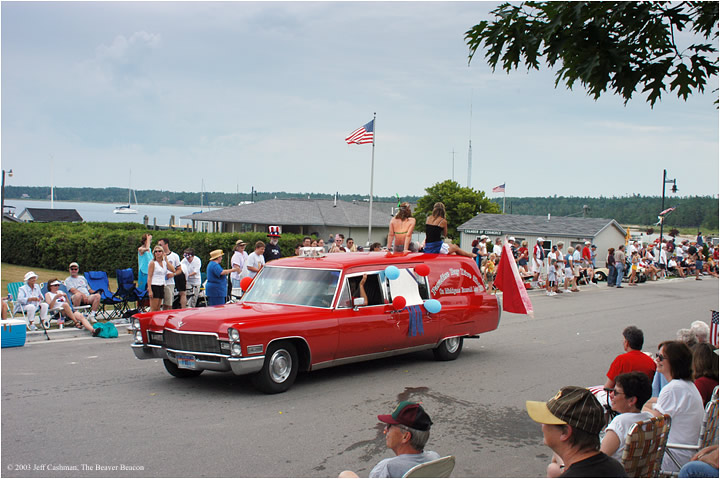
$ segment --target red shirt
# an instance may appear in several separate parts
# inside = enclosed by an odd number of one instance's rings
[[[607,373],[607,378],[614,381],[618,375],[630,372],[637,371],[645,373],[652,382],[656,369],[656,363],[651,357],[639,350],[632,350],[616,357]]]
[[[523,258],[527,259],[528,257],[528,248],[524,247],[520,247],[519,249],[518,247],[519,259],[523,259]]]
[[[710,401],[714,388],[718,385],[718,381],[705,376],[695,379],[694,383],[699,392],[701,396],[703,401],[703,405],[705,405]]]
[[[590,247],[586,246],[585,246],[582,251],[582,257],[586,259],[589,262],[591,262],[591,252]]]

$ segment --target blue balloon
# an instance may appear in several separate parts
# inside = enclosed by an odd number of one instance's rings
[[[426,301],[425,300],[424,305],[425,309],[430,313],[439,313],[442,308],[442,307],[441,303],[437,300],[433,299],[430,299]]]
[[[391,280],[395,280],[400,277],[400,272],[398,268],[395,266],[391,265],[391,266],[386,267],[385,272],[387,278]]]

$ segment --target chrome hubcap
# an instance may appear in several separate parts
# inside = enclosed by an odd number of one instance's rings
[[[292,359],[289,353],[285,349],[281,349],[275,352],[274,352],[270,359],[269,370],[270,375],[273,381],[277,383],[282,383],[289,378],[292,368]]]
[[[460,338],[456,337],[454,338],[449,338],[445,340],[445,344],[446,348],[449,353],[454,353],[458,350],[460,342]]]

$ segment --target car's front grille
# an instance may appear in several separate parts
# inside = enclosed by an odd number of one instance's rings
[[[213,335],[199,334],[182,334],[166,329],[164,332],[164,340],[166,348],[173,349],[196,352],[221,353],[217,337]]]

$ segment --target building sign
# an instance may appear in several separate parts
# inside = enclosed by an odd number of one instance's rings
[[[463,230],[463,233],[468,234],[483,234],[490,235],[499,236],[503,234],[503,232],[498,230],[473,230],[467,229],[469,230]]]

